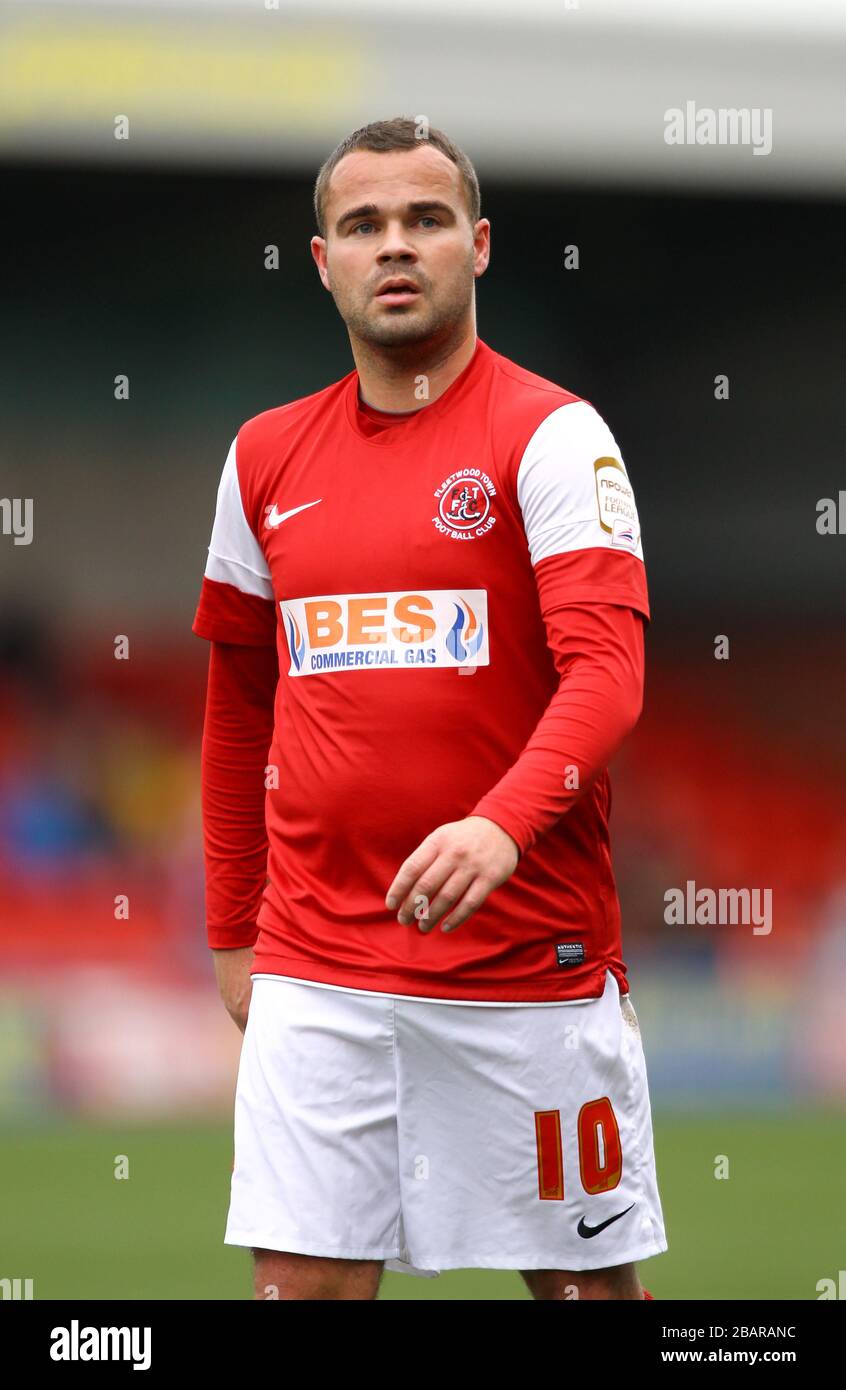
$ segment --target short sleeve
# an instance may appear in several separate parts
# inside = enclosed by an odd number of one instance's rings
[[[598,412],[586,401],[574,401],[552,411],[535,430],[524,451],[517,470],[516,492],[543,610],[591,601],[633,607],[650,619],[639,519],[632,485],[615,438]]]
[[[276,607],[270,572],[264,555],[245,515],[237,464],[237,438],[231,444],[218,487],[216,509],[199,601],[191,630],[200,637],[222,642],[246,645],[261,645],[275,643],[277,626]]]

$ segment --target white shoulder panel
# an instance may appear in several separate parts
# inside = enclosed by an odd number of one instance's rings
[[[236,440],[233,440],[223,470],[217,494],[217,503],[205,573],[207,578],[232,585],[243,592],[274,600],[271,576],[263,553],[246,520],[236,466]]]
[[[545,556],[589,548],[604,547],[626,550],[643,560],[638,516],[633,492],[616,440],[598,412],[589,403],[581,401],[561,406],[545,418],[528,442],[517,471],[517,494],[533,566]]]

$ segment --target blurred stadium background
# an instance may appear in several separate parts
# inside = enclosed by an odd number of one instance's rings
[[[34,499],[33,544],[0,537],[0,1278],[33,1278],[35,1297],[250,1298],[248,1255],[222,1245],[231,1161],[231,1106],[241,1037],[218,1003],[204,932],[198,765],[208,647],[190,633],[221,466],[235,429],[252,414],[323,386],[352,367],[344,330],[310,263],[311,184],[319,162],[348,131],[380,116],[423,114],[460,141],[476,164],[493,241],[492,266],[478,286],[479,334],[498,350],[593,401],[617,434],[638,493],[652,606],[646,710],[615,766],[612,826],[632,994],[645,1037],[669,1252],[641,1267],[657,1298],[815,1298],[846,1257],[846,892],[844,536],[817,533],[817,502],[845,488],[843,408],[846,11],[836,3],[496,3],[144,3],[109,3],[4,4],[0,10],[0,155],[4,192],[1,497]],[[699,886],[772,889],[774,928],[666,926],[663,894],[692,880]],[[686,105],[772,109],[773,149],[666,145],[663,112]],[[469,1271],[430,1280],[388,1275],[382,1298],[526,1298],[516,1273]],[[116,635],[128,635],[130,660],[114,660]],[[729,1157],[731,1179],[714,1180],[716,1156]],[[717,635],[730,638],[730,660],[714,660]],[[130,918],[115,920],[115,895],[129,896]],[[112,1177],[120,1154],[130,1159],[130,1181]],[[129,117],[129,140],[114,139],[115,117]],[[717,375],[729,377],[729,400],[714,399]],[[114,399],[117,375],[129,376],[129,399]],[[279,269],[265,269],[266,247],[279,246]],[[579,269],[566,268],[566,247],[578,246]]]

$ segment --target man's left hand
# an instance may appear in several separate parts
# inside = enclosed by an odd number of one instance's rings
[[[458,821],[444,824],[436,828],[402,864],[388,891],[385,905],[391,910],[399,908],[397,921],[407,925],[416,919],[421,933],[430,931],[445,912],[449,914],[442,924],[442,931],[455,930],[485,901],[491,891],[508,879],[516,869],[520,857],[518,845],[499,825],[483,816],[470,816]]]

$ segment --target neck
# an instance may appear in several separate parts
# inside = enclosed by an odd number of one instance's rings
[[[477,345],[475,322],[455,328],[447,341],[411,344],[385,348],[349,335],[358,378],[360,398],[376,409],[388,412],[403,412],[422,408],[438,399],[470,362]],[[420,377],[427,380],[421,384]]]

